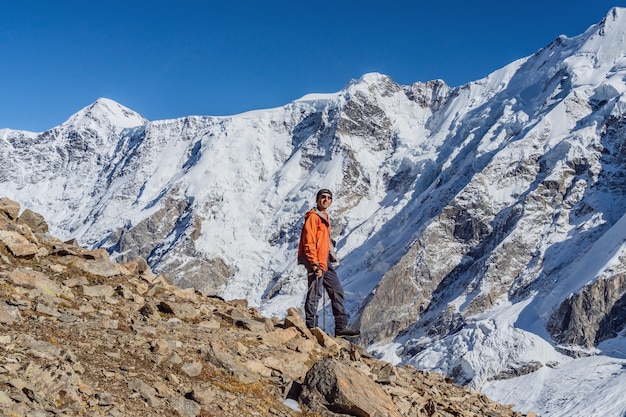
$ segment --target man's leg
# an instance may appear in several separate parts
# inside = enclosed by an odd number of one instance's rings
[[[344,293],[343,288],[335,271],[329,266],[329,270],[325,272],[323,283],[331,301],[331,305],[335,321],[335,332],[338,329],[343,329],[347,327],[347,316],[344,304]]]
[[[307,268],[308,288],[305,303],[305,322],[307,327],[311,329],[317,326],[317,311],[322,289],[321,280],[316,277],[313,271]]]

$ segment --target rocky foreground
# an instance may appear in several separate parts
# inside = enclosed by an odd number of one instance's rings
[[[154,416],[371,416],[522,416],[517,411],[489,400],[485,395],[451,383],[441,375],[423,372],[408,366],[394,366],[374,358],[361,348],[345,340],[331,337],[319,329],[308,330],[297,310],[291,308],[284,321],[262,317],[243,300],[226,301],[172,285],[164,276],[154,274],[142,259],[121,265],[110,260],[106,251],[85,249],[72,242],[64,242],[49,235],[45,219],[8,198],[0,198],[0,415],[5,416]]]

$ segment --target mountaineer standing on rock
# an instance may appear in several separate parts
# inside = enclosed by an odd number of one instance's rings
[[[316,197],[316,206],[307,212],[304,217],[304,223],[301,233],[298,252],[298,264],[304,265],[307,271],[308,287],[305,305],[305,320],[308,328],[317,327],[317,311],[323,288],[325,288],[329,296],[335,321],[335,337],[354,337],[360,335],[359,331],[351,329],[346,325],[348,320],[344,304],[344,291],[337,274],[331,264],[336,261],[332,251],[334,244],[330,237],[330,221],[326,209],[332,204],[332,192],[327,189],[320,189]]]

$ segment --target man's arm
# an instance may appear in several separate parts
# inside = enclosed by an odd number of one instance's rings
[[[316,218],[316,216],[309,216],[306,220],[303,228],[303,232],[302,236],[303,240],[304,252],[307,259],[310,264],[315,270],[315,266],[319,267],[320,262],[319,261],[317,251],[317,231],[319,219]]]

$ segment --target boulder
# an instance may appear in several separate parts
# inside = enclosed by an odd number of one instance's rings
[[[12,231],[0,230],[0,242],[2,242],[15,258],[33,258],[38,253],[38,249],[37,245],[31,242],[19,233]]]
[[[358,370],[333,358],[324,358],[313,365],[306,375],[302,388],[300,399],[309,409],[319,412],[328,411],[360,417],[401,417],[400,413],[388,394],[377,384],[371,379]]]
[[[0,213],[7,217],[10,220],[16,220],[18,217],[20,209],[20,205],[16,202],[7,197],[2,197],[0,200]]]
[[[43,216],[29,209],[25,209],[22,213],[18,219],[17,223],[22,224],[27,226],[35,233],[48,233],[48,225]]]

